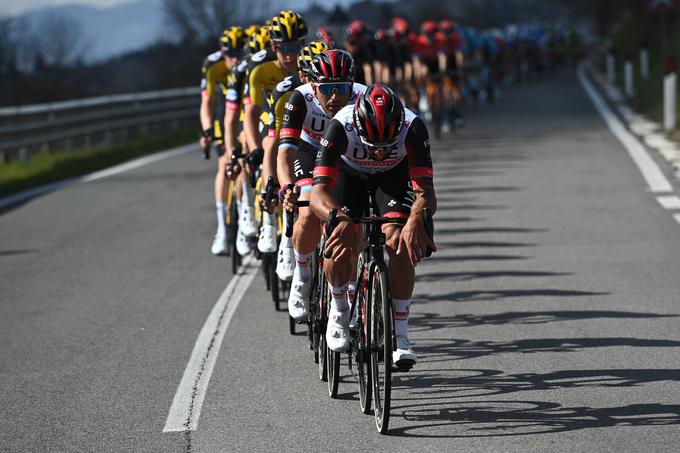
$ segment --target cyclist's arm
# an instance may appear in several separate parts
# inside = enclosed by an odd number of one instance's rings
[[[225,145],[227,154],[229,157],[237,145],[237,141],[239,120],[242,101],[242,93],[245,76],[245,72],[234,71],[228,78],[225,115],[224,123],[225,133]]]
[[[339,163],[342,154],[344,154],[348,145],[348,141],[346,133],[342,124],[336,120],[332,120],[327,127],[320,142],[321,146],[316,159],[313,174],[313,181],[311,197],[311,209],[320,219],[325,221],[328,217],[328,213],[332,209],[338,210],[338,217],[342,216],[347,217],[340,209],[339,205],[333,196],[332,192],[338,175]]]
[[[432,162],[430,152],[430,143],[429,134],[425,124],[421,119],[416,117],[411,124],[407,134],[405,144],[406,144],[409,173],[414,192],[416,197],[411,209],[410,218],[422,218],[422,208],[428,207],[433,215],[437,208],[437,202],[433,184],[433,175]]]
[[[265,75],[262,70],[262,65],[254,67],[249,75],[248,90],[249,97],[244,102],[245,106],[244,129],[248,146],[251,150],[260,147],[258,129],[259,119],[264,109],[263,106],[264,99],[263,90],[263,84],[260,79]]]
[[[280,185],[284,187],[295,182],[294,169],[294,160],[296,156],[301,133],[305,117],[307,112],[307,108],[303,93],[295,90],[290,95],[286,103],[282,99],[277,102],[276,109],[276,119],[278,127],[280,116],[282,119],[279,130],[279,141],[277,161],[277,174]],[[279,104],[284,104],[283,112],[279,115]]]

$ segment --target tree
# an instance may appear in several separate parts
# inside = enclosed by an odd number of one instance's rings
[[[261,18],[267,16],[270,4],[269,0],[253,0],[246,2],[235,0],[163,0],[165,12],[171,24],[175,27],[183,42],[190,43],[202,43],[216,39],[226,27],[238,24],[254,18]]]
[[[44,17],[32,33],[26,44],[28,50],[27,55],[33,55],[33,61],[41,61],[47,66],[58,68],[66,67],[81,59],[88,45],[86,41],[81,24],[69,17],[53,13]]]

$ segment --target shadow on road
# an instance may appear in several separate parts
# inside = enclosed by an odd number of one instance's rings
[[[392,435],[414,437],[486,437],[528,435],[617,426],[647,426],[680,424],[680,405],[653,403],[601,408],[583,407],[566,407],[554,402],[538,401],[469,401],[469,398],[504,395],[527,391],[538,391],[581,388],[628,388],[650,383],[665,381],[680,382],[680,369],[639,369],[569,370],[546,373],[524,373],[507,375],[498,370],[479,370],[452,369],[444,371],[450,376],[430,377],[418,374],[402,375],[395,389],[411,388],[412,392],[402,398],[397,391],[393,400],[392,414],[409,422],[408,426],[391,430]]]
[[[565,297],[596,296],[609,295],[609,292],[596,292],[546,288],[542,289],[514,290],[496,290],[456,291],[444,294],[414,294],[413,300],[418,302],[437,301],[452,301],[457,302],[480,301],[494,301],[507,298],[549,297]],[[504,257],[506,258],[497,257],[497,259],[520,259],[523,257]],[[476,257],[480,259],[490,259],[486,258]]]

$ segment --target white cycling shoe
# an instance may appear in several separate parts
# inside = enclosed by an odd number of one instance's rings
[[[411,346],[408,337],[404,336],[397,336],[397,349],[393,353],[393,364],[400,368],[409,369],[417,362],[417,357],[415,353],[411,348]]]
[[[253,236],[257,235],[258,229],[257,224],[253,218],[252,212],[249,206],[241,206],[241,212],[239,218],[239,230],[243,232],[246,236]]]
[[[296,262],[295,264],[294,248],[292,246],[284,246],[282,241],[279,247],[277,259],[276,273],[282,281],[290,281],[292,280]]]
[[[328,348],[335,352],[346,352],[349,340],[349,322],[350,312],[349,308],[341,311],[338,311],[331,307],[327,324],[325,337]]]
[[[276,252],[277,248],[276,229],[276,225],[264,224],[261,229],[257,245],[259,251],[263,253],[271,253]]]
[[[237,233],[236,242],[236,249],[240,256],[245,256],[251,252],[251,243],[247,235],[246,235],[239,229]]]
[[[291,286],[288,301],[288,310],[291,317],[296,321],[306,321],[308,314],[308,310],[307,306],[311,287],[311,281],[307,282],[296,280],[291,283]]]
[[[213,241],[211,248],[211,253],[218,256],[226,254],[228,247],[226,235],[222,235],[216,234]]]

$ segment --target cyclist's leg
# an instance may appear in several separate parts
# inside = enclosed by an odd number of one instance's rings
[[[217,230],[211,248],[213,255],[221,255],[226,253],[228,249],[226,230],[226,210],[227,192],[228,186],[225,175],[227,161],[224,155],[224,146],[220,121],[215,119],[213,127],[216,146],[213,148],[218,152],[217,165],[217,171],[214,181],[214,190],[217,224]]]
[[[272,253],[277,251],[277,228],[278,220],[275,212],[268,213],[266,209],[263,215],[262,226],[257,245],[259,250],[263,253]],[[262,139],[262,144],[264,151],[262,178],[263,182],[267,181],[269,176],[273,176],[276,180],[276,139],[272,136],[267,136]],[[271,206],[266,208],[271,210]]]
[[[415,270],[406,251],[396,254],[399,245],[402,226],[395,224],[387,224],[382,227],[386,237],[385,247],[389,257],[388,269],[395,323],[395,335],[397,339],[397,348],[393,355],[394,364],[408,368],[416,362],[416,355],[411,348],[408,338],[408,320],[410,312],[411,299],[415,282]],[[407,218],[409,214],[415,196],[409,182],[407,163],[403,161],[400,165],[382,175],[379,187],[376,193],[376,200],[380,214],[385,216]]]

